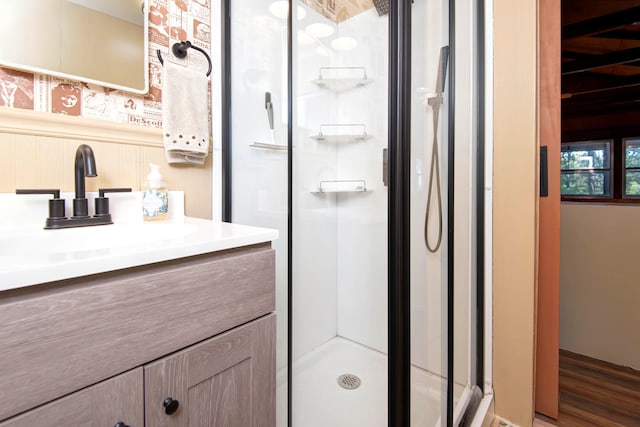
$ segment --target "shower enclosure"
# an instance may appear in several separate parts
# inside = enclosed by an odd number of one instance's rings
[[[399,1],[342,0],[224,0],[223,10],[226,45],[223,111],[231,111],[223,126],[224,171],[223,220],[279,229],[281,238],[276,241],[277,377],[277,426],[457,426],[470,412],[482,386],[482,276],[482,167],[483,160],[480,70],[480,19],[482,3],[442,0]]]

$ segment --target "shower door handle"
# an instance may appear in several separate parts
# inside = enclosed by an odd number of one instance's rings
[[[389,165],[388,152],[388,148],[384,148],[383,150],[382,163],[382,175],[383,183],[385,187],[388,187],[389,181]]]

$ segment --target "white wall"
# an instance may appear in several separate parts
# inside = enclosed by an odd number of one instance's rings
[[[560,310],[560,348],[621,365],[640,369],[640,276],[638,272],[638,256],[640,237],[640,205],[604,205],[563,203],[561,207],[561,287]]]

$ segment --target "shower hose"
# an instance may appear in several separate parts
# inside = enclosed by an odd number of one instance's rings
[[[424,236],[426,247],[430,253],[436,253],[440,248],[442,240],[442,206],[440,178],[438,132],[439,112],[442,101],[442,95],[440,94],[428,99],[428,104],[432,107],[433,113],[433,140],[430,169],[427,203],[425,217]],[[430,244],[428,230],[430,221],[432,193],[434,182],[437,200],[438,220],[439,221],[437,239],[434,245]]]

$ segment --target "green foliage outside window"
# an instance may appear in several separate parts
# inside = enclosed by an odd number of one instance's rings
[[[561,170],[573,170],[598,169],[608,168],[608,164],[605,165],[605,149],[600,149],[598,150],[563,151],[561,153]]]
[[[626,141],[625,152],[625,168],[630,170],[625,170],[625,196],[640,196],[640,170],[633,170],[632,168],[640,168],[640,141]]]
[[[627,196],[640,196],[640,172],[636,171],[627,171],[625,178],[626,187],[625,191]]]
[[[589,196],[601,196],[606,195],[604,185],[605,181],[605,177],[603,173],[589,173],[581,174],[561,174],[561,194],[564,195]]]
[[[563,147],[561,154],[561,195],[584,196],[605,196],[609,194],[609,163],[609,145],[606,141],[605,142],[593,143],[575,144]]]

